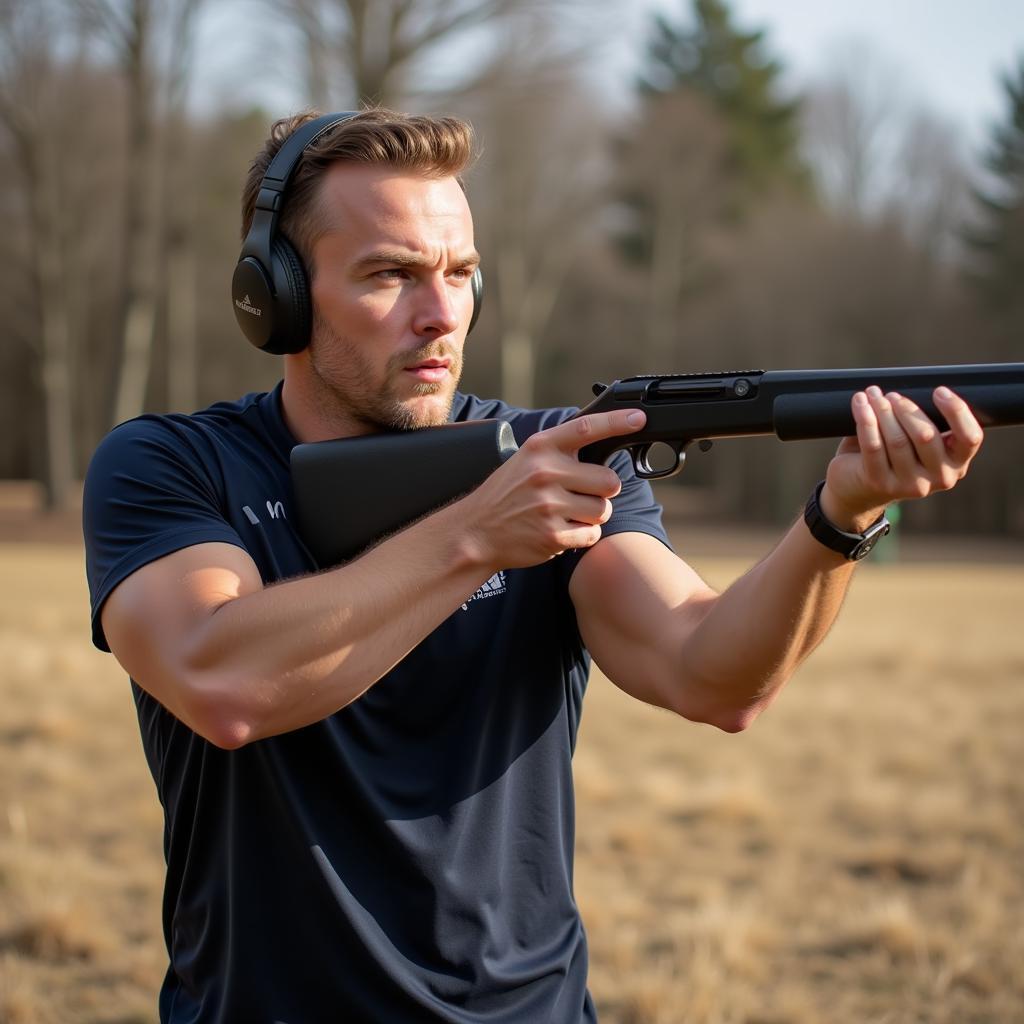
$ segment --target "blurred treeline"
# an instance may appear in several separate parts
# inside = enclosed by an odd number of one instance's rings
[[[1004,72],[1004,121],[987,128],[987,153],[967,152],[956,127],[901,96],[898,75],[862,48],[837,53],[830,75],[793,94],[769,37],[736,21],[725,0],[683,0],[651,20],[629,70],[610,80],[613,55],[622,53],[621,5],[613,0],[0,0],[0,158],[3,174],[2,379],[0,477],[37,478],[53,507],[68,501],[98,439],[116,422],[144,411],[185,410],[274,384],[280,364],[246,347],[229,309],[228,287],[238,248],[238,194],[249,161],[274,118],[286,113],[196,97],[197,27],[223,13],[226,50],[247,32],[258,57],[238,63],[239,82],[277,78],[307,105],[330,111],[373,101],[399,109],[459,114],[474,122],[482,154],[469,182],[487,283],[484,315],[472,339],[464,387],[526,405],[584,403],[592,381],[648,372],[1019,360],[1024,304],[1024,62]],[[834,446],[756,439],[719,444],[710,455],[693,455],[682,480],[694,505],[708,515],[767,521],[791,517]],[[917,528],[1024,534],[1020,434],[993,433],[968,486],[905,511]]]

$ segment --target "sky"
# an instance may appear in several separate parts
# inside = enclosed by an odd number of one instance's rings
[[[986,136],[988,126],[1004,114],[1003,94],[997,78],[1024,58],[1024,0],[818,0],[733,0],[734,20],[744,28],[765,28],[770,51],[787,65],[797,82],[823,77],[842,50],[859,42],[884,66],[900,69],[899,84],[901,91],[954,121],[975,144]],[[662,5],[678,11],[679,2]]]
[[[732,0],[734,19],[741,28],[764,28],[769,53],[784,64],[793,89],[824,76],[853,48],[871,59],[863,61],[865,74],[882,74],[895,82],[904,101],[918,102],[953,121],[971,147],[982,145],[992,122],[1003,116],[1004,106],[998,76],[1024,57],[1024,0]],[[200,72],[196,90],[208,100],[266,104],[277,115],[299,108],[304,100],[288,80],[287,61],[279,47],[268,47],[268,42],[282,37],[263,32],[259,40],[238,25],[252,25],[251,0],[234,0],[210,6],[199,37]],[[691,9],[690,0],[617,0],[623,24],[619,61],[609,61],[610,73],[621,78],[620,88],[629,88],[636,55],[642,52],[651,9],[662,9],[674,17]],[[260,66],[261,75],[239,79],[238,66]]]

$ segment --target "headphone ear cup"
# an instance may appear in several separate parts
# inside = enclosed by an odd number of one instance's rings
[[[255,256],[243,256],[237,264],[232,277],[232,297],[236,320],[246,339],[257,349],[266,350],[269,343],[273,340],[275,308],[276,304],[270,276],[262,263]]]
[[[483,297],[483,276],[479,266],[474,271],[471,280],[471,287],[473,298],[473,309],[469,326],[467,330],[467,334],[472,331],[479,317],[482,305]]]
[[[309,345],[312,326],[312,305],[307,272],[301,258],[289,241],[279,234],[274,240],[272,248],[272,269],[275,293],[274,318],[274,331],[263,351],[281,355],[298,353]]]

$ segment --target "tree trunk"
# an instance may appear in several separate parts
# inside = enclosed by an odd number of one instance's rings
[[[132,31],[125,41],[125,67],[128,98],[127,178],[126,185],[127,204],[124,235],[125,273],[122,320],[121,357],[114,408],[113,425],[141,414],[144,408],[156,325],[155,278],[160,246],[160,213],[162,189],[158,175],[163,173],[165,159],[155,159],[156,144],[153,69],[149,51],[152,45],[152,8],[148,0],[133,0]]]
[[[57,161],[37,151],[35,160],[36,170],[30,181],[33,226],[35,271],[39,301],[41,338],[41,359],[40,374],[45,413],[46,437],[44,480],[44,498],[47,509],[53,510],[67,507],[71,497],[74,469],[71,375],[71,330],[64,290],[66,278],[59,228],[61,222],[58,189],[55,177]],[[39,137],[40,146],[45,145],[45,134]]]
[[[46,463],[44,489],[46,507],[51,510],[67,507],[70,502],[74,477],[73,429],[71,405],[72,401],[70,366],[71,334],[67,311],[60,297],[61,289],[58,276],[56,286],[53,282],[41,286],[42,304],[42,365],[41,374],[45,408],[46,432]],[[42,258],[40,262],[48,262],[48,258]]]
[[[169,351],[168,384],[169,406],[173,411],[193,412],[198,406],[197,286],[195,253],[191,237],[186,235],[170,252],[168,263],[168,347]]]
[[[509,404],[523,408],[532,408],[534,404],[535,358],[533,338],[529,332],[514,324],[501,332],[501,354],[502,396]]]
[[[666,175],[659,189],[656,217],[653,229],[651,263],[649,282],[647,366],[642,372],[655,373],[681,372],[675,367],[680,285],[683,272],[685,240],[684,229],[685,214],[671,177]]]

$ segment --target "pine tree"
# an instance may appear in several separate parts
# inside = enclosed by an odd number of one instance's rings
[[[705,98],[724,121],[728,134],[728,168],[743,194],[760,191],[763,187],[782,182],[804,187],[808,179],[797,154],[799,102],[779,99],[781,65],[766,54],[764,30],[744,31],[735,26],[726,0],[693,0],[691,24],[675,24],[662,14],[655,15],[648,47],[647,64],[637,83],[644,100],[670,93],[692,91]]]
[[[623,215],[617,239],[623,258],[640,272],[637,279],[643,293],[647,365],[653,368],[681,365],[679,320],[686,298],[709,287],[718,271],[709,256],[711,241],[726,227],[736,227],[756,197],[774,189],[802,187],[806,179],[797,154],[798,103],[778,99],[781,66],[765,54],[763,31],[742,31],[734,25],[726,0],[692,0],[692,17],[678,25],[662,14],[654,15],[643,75],[637,81],[640,100],[637,120],[621,140],[619,172]]]
[[[1021,285],[1024,280],[1024,55],[1020,56],[1016,69],[1000,78],[1009,104],[1005,121],[994,127],[984,164],[992,180],[990,187],[973,190],[979,209],[981,224],[970,232],[967,239],[978,258],[973,276],[996,314],[1018,332],[1024,323],[1024,296]]]

